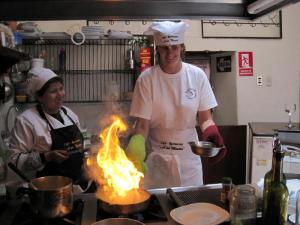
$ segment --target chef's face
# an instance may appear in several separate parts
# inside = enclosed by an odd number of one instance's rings
[[[62,83],[58,81],[51,83],[45,92],[42,96],[38,97],[39,102],[41,103],[43,108],[46,112],[51,114],[53,113],[57,113],[58,111],[62,106],[65,93],[64,87]]]
[[[179,45],[160,46],[157,46],[157,51],[159,55],[159,62],[161,66],[177,66],[181,61],[181,55],[183,48],[183,46],[179,44]]]

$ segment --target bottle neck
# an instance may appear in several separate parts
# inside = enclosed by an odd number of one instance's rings
[[[283,159],[284,153],[280,152],[275,152],[272,163],[274,163],[272,167],[273,169],[273,181],[276,182],[283,182]]]

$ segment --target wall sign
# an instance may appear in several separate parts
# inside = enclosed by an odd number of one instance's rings
[[[217,62],[217,72],[231,72],[231,56],[221,56],[223,57],[218,57],[216,58]]]
[[[142,73],[146,68],[147,68],[151,66],[151,49],[149,48],[141,48],[140,50],[140,54],[141,67],[140,69]]]
[[[239,75],[242,76],[253,76],[253,53],[251,52],[238,52],[238,56],[239,70]]]

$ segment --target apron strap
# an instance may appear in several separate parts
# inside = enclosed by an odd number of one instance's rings
[[[44,113],[40,104],[38,104],[37,103],[36,108],[39,114],[47,123],[50,127],[52,131],[54,128],[53,127],[49,122],[46,117],[45,113]]]
[[[62,110],[65,114],[71,121],[75,126],[76,124],[72,118],[67,114],[67,110],[63,107],[61,107]]]
[[[76,124],[74,120],[67,114],[67,110],[63,107],[61,107],[62,110],[65,114],[70,120],[78,129],[81,137],[82,139],[83,141],[84,139],[83,134],[81,132],[79,128]]]

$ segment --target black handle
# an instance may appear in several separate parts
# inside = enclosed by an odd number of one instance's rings
[[[186,204],[180,199],[179,198],[176,194],[171,188],[167,188],[166,192],[174,203],[175,203],[178,207],[183,206]]]
[[[30,179],[23,174],[15,165],[10,162],[9,161],[8,166],[10,169],[11,169],[25,181],[29,183],[30,183]]]

